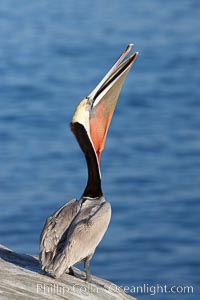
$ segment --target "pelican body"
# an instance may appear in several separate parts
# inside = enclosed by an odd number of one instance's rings
[[[47,219],[40,237],[40,261],[42,273],[50,273],[53,277],[58,278],[65,272],[73,273],[72,266],[80,262],[85,261],[86,280],[90,283],[91,279],[89,264],[96,248],[102,239],[108,227],[111,216],[111,208],[110,203],[105,200],[101,187],[100,158],[105,142],[107,133],[118,98],[125,78],[139,53],[135,52],[126,59],[125,58],[132,48],[131,43],[120,56],[113,66],[96,87],[89,95],[80,102],[75,111],[70,126],[85,156],[88,169],[88,179],[86,187],[80,199],[72,199],[61,207],[49,217]]]

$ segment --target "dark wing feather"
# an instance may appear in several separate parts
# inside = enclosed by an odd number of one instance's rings
[[[48,266],[51,262],[55,255],[57,246],[64,233],[70,225],[74,218],[77,214],[80,209],[80,204],[78,200],[74,199],[73,199],[61,207],[54,213],[49,217],[47,219],[41,234],[40,239],[40,262],[42,270],[44,270],[48,269]]]

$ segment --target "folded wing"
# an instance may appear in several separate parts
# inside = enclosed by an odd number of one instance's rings
[[[66,270],[75,264],[84,260],[93,254],[97,246],[103,237],[106,231],[110,221],[111,215],[111,208],[109,202],[104,202],[98,206],[92,206],[85,208],[81,209],[76,218],[75,218],[65,236],[63,234],[63,238],[59,243],[57,248],[59,250],[55,256],[50,267],[52,275],[56,277],[60,277]]]
[[[73,220],[76,216],[80,209],[80,204],[78,200],[74,199],[73,199],[61,207],[53,214],[47,219],[40,237],[40,257],[39,257],[42,270],[44,271],[48,271],[48,268],[54,257],[56,253],[58,244],[63,235],[69,227]]]

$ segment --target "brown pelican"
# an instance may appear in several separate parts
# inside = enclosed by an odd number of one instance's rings
[[[110,123],[121,88],[125,78],[139,53],[135,52],[126,59],[125,58],[132,48],[131,43],[120,56],[114,65],[90,94],[80,102],[75,111],[71,124],[71,129],[75,136],[85,156],[88,169],[88,179],[86,187],[80,200],[72,199],[61,207],[47,219],[40,237],[40,261],[42,273],[48,272],[55,278],[59,277],[66,271],[73,274],[72,266],[79,262],[84,261],[87,281],[91,282],[91,277],[89,268],[89,264],[97,246],[103,237],[109,224],[111,216],[111,206],[105,199],[101,187],[100,162],[101,153],[103,149],[107,133]]]

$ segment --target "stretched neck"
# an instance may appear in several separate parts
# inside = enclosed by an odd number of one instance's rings
[[[87,133],[83,125],[77,122],[73,123],[71,123],[71,128],[74,134],[75,135],[80,146],[85,155],[86,160],[88,169],[88,179],[86,187],[84,191],[83,196],[92,198],[99,197],[103,195],[101,187],[101,181],[99,169],[96,156],[92,145]]]

